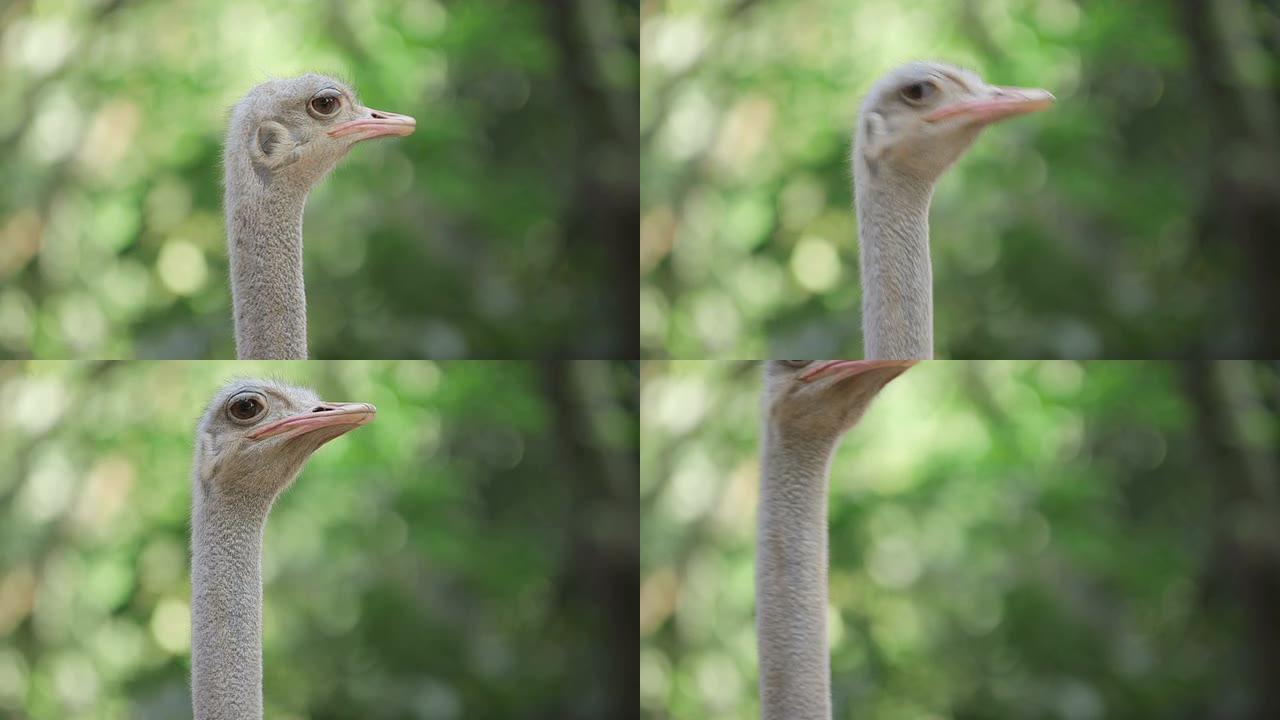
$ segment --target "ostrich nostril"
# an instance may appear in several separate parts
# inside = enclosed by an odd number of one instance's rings
[[[334,409],[328,406],[321,405],[316,407],[312,411],[313,413],[322,412],[328,412]]]
[[[387,115],[381,112],[375,110],[371,112],[372,117],[378,119],[387,119],[388,117]]]

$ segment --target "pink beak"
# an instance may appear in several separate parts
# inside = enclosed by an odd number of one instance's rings
[[[933,122],[953,118],[962,118],[978,124],[984,125],[1010,117],[1045,110],[1056,100],[1048,90],[1029,88],[992,86],[989,93],[981,98],[963,101],[940,107],[924,117],[925,122]]]
[[[289,416],[263,426],[246,435],[249,440],[262,440],[274,437],[292,438],[325,428],[341,427],[343,433],[372,421],[376,414],[376,409],[373,405],[365,403],[323,403],[311,411]]]
[[[835,375],[850,377],[872,370],[880,368],[900,368],[904,371],[919,361],[913,360],[828,360],[819,363],[801,374],[798,379],[803,382],[811,382],[820,378]]]
[[[385,136],[406,136],[412,134],[416,128],[416,120],[409,116],[358,106],[355,111],[361,116],[356,119],[339,124],[328,132],[329,137],[337,138],[359,133],[354,142]]]

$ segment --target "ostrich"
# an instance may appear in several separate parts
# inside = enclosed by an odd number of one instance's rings
[[[232,109],[225,147],[225,205],[237,354],[238,359],[307,359],[306,305],[302,252],[302,214],[307,194],[357,142],[376,137],[410,135],[417,124],[412,117],[367,108],[359,104],[351,87],[323,75],[309,74],[297,78],[273,80],[256,86]]]
[[[839,360],[831,361],[770,361],[765,365],[763,403],[764,420],[756,562],[757,631],[762,720],[828,720],[831,716],[829,655],[827,645],[827,479],[830,460],[841,436],[859,421],[869,404],[884,386],[916,362],[909,360]]]
[[[325,443],[375,418],[375,407],[361,403],[329,403],[319,400],[312,391],[265,380],[242,380],[225,385],[212,399],[197,428],[192,476],[192,695],[195,720],[258,720],[262,719],[261,546],[265,522],[276,497],[293,482],[312,453]]]
[[[852,160],[859,234],[865,356],[871,359],[925,359],[933,356],[933,313],[928,214],[934,182],[966,150],[984,127],[1001,119],[1045,109],[1055,100],[1047,90],[992,86],[973,73],[938,63],[914,62],[891,71],[874,85],[863,102],[855,134]]]

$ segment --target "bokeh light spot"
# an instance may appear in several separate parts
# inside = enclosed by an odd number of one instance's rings
[[[161,647],[173,654],[183,654],[190,648],[190,628],[189,605],[179,600],[170,598],[161,601],[152,615],[150,626],[153,637]]]
[[[168,289],[179,295],[192,295],[203,287],[207,278],[207,265],[202,252],[192,244],[184,240],[172,240],[163,246],[157,261],[157,267],[161,281]]]
[[[824,238],[811,236],[803,238],[797,245],[791,256],[791,267],[793,275],[801,286],[812,292],[818,293],[825,292],[834,287],[840,276],[840,262],[834,246]]]

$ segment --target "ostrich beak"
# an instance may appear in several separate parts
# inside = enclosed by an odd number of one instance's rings
[[[356,110],[359,118],[339,124],[328,132],[329,136],[335,138],[358,134],[352,141],[355,142],[383,136],[406,136],[412,134],[416,128],[416,121],[413,117],[369,108],[357,105]]]
[[[899,374],[919,361],[913,360],[830,360],[821,362],[801,374],[798,379],[803,382],[811,382],[817,379],[834,375],[845,377],[852,377],[868,371],[883,368],[900,368]]]
[[[986,125],[1006,118],[1043,110],[1053,104],[1055,98],[1048,90],[1034,88],[991,86],[988,93],[981,97],[945,105],[924,116],[925,122],[933,122],[953,118],[960,118],[979,125]]]
[[[286,417],[263,426],[246,435],[249,440],[262,440],[274,437],[292,438],[326,428],[333,428],[341,430],[332,436],[335,437],[374,420],[376,409],[373,405],[365,403],[323,403],[310,411]]]

